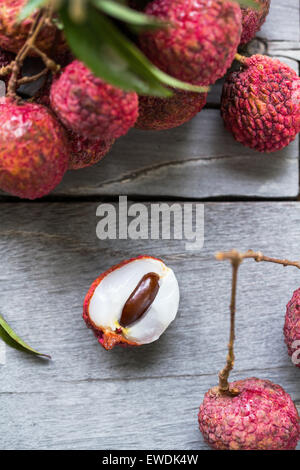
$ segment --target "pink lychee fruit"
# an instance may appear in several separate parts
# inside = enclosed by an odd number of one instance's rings
[[[149,59],[159,68],[170,75],[187,82],[198,85],[210,85],[223,76],[232,63],[239,44],[242,30],[241,21],[241,9],[237,3],[225,0],[170,0],[155,0],[147,5],[145,12],[169,23],[169,26],[145,32],[140,37],[140,46]]]
[[[70,152],[69,169],[75,170],[94,165],[100,161],[109,151],[114,143],[114,139],[110,139],[104,140],[100,139],[96,140],[89,140],[77,134],[69,132],[68,134],[70,145]]]
[[[138,98],[136,92],[127,92],[113,86],[94,76],[90,70],[80,61],[75,60],[65,68],[63,72],[57,80],[53,82],[50,95],[51,106],[65,126],[75,132],[90,140],[97,139],[115,139],[127,133],[130,128],[134,126],[138,115]]]
[[[278,60],[262,55],[255,55],[249,58],[243,58],[241,70],[230,74],[224,84],[221,102],[221,112],[226,127],[233,135],[237,141],[255,150],[262,152],[271,152],[281,150],[294,140],[300,130],[300,79],[294,70]]]
[[[0,108],[0,188],[13,195],[21,198],[34,199],[39,198],[47,194],[58,185],[68,167],[69,151],[67,139],[63,129],[51,113],[44,107],[38,104],[30,103],[17,104],[12,100],[7,98]]]
[[[87,326],[92,329],[99,342],[106,350],[110,350],[116,345],[138,346],[156,341],[175,318],[178,310],[179,300],[179,287],[174,272],[160,260],[149,256],[143,255],[122,262],[107,270],[96,279],[91,286],[85,298],[83,310],[83,318]]]
[[[24,6],[28,3],[27,0],[6,0],[1,2],[0,7],[0,47],[11,52],[18,53],[21,48],[24,44],[27,38],[37,14],[37,12],[20,22],[18,18]],[[49,23],[42,28],[37,38],[36,47],[46,52],[52,49],[55,41],[55,50],[65,50],[67,47],[62,34],[57,28],[54,23]],[[31,51],[30,55],[35,55],[35,53]]]
[[[271,0],[255,0],[259,6],[258,10],[250,7],[242,7],[242,24],[243,30],[242,28],[241,44],[244,44],[250,41],[261,28],[261,27],[265,21],[267,16],[269,12]]]
[[[287,304],[285,321],[284,330],[285,341],[288,348],[288,352],[291,357],[293,362],[296,366],[300,368],[300,288],[294,292],[292,297],[288,304]]]
[[[220,394],[219,387],[214,387],[206,393],[198,415],[200,429],[206,442],[213,448],[219,450],[292,450],[296,448],[300,435],[299,416],[296,408],[289,394],[285,392],[281,386],[275,384],[268,380],[262,380],[255,378],[249,378],[244,380],[237,381],[230,384],[230,388],[240,392],[235,396]]]
[[[198,113],[200,112],[206,103],[207,93],[195,93],[176,89],[177,90],[172,90],[174,95],[169,98],[163,98],[151,96],[139,96],[139,116],[135,126],[140,129],[149,130],[163,130],[177,127],[190,120]]]

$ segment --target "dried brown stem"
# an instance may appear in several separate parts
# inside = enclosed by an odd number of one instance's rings
[[[47,74],[47,71],[57,72],[60,67],[44,53],[38,49],[35,45],[38,36],[47,22],[51,21],[53,10],[51,6],[41,10],[34,20],[25,43],[18,53],[14,61],[5,68],[1,69],[0,73],[7,74],[11,71],[11,75],[8,83],[7,96],[17,98],[16,93],[16,89],[20,84],[29,83],[34,81]],[[34,76],[19,78],[20,72],[26,57],[32,50],[43,59],[46,67],[47,68]]]
[[[285,266],[293,266],[300,269],[300,261],[292,261],[285,259],[280,259],[266,256],[259,252],[255,252],[252,250],[242,253],[235,250],[232,250],[227,252],[220,252],[216,254],[216,259],[220,261],[229,260],[232,265],[232,280],[231,297],[230,312],[231,316],[230,325],[230,338],[228,348],[227,362],[224,368],[219,374],[219,389],[221,393],[232,395],[236,395],[238,391],[229,388],[229,383],[228,381],[230,373],[234,366],[234,362],[235,358],[234,353],[235,327],[236,297],[238,268],[245,259],[252,259],[257,262],[266,262],[278,264]]]

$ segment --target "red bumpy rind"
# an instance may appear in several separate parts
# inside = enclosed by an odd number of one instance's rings
[[[285,341],[288,348],[288,353],[292,358],[295,365],[300,368],[300,288],[294,292],[292,297],[288,304],[287,304],[285,321],[284,330]]]
[[[224,84],[221,102],[221,112],[226,127],[233,135],[237,141],[255,150],[268,153],[281,150],[294,140],[300,130],[300,79],[294,70],[278,60],[262,55],[256,55],[245,59],[240,71],[231,73]]]
[[[206,442],[214,449],[223,450],[292,450],[296,448],[300,435],[299,416],[296,408],[291,398],[281,387],[267,380],[262,380],[255,377],[231,383],[230,387],[240,391],[237,396],[220,395],[218,386],[206,393],[198,415],[200,429]]]

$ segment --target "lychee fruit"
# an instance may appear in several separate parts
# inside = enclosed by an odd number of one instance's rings
[[[250,378],[243,380],[237,381],[230,384],[230,388],[239,393],[235,397],[220,392],[218,387],[212,388],[205,396],[198,415],[200,429],[206,442],[215,449],[220,450],[292,450],[296,448],[300,435],[299,416],[296,408],[289,394],[285,392],[281,386],[275,384],[268,380],[262,380],[255,378]]]
[[[13,195],[21,198],[34,199],[39,198],[49,193],[61,180],[68,166],[69,154],[68,142],[62,127],[47,109],[39,104],[29,103],[18,104],[7,98],[1,106],[0,121],[0,188]]]
[[[300,367],[300,288],[293,293],[292,297],[287,305],[285,321],[284,330],[285,341],[287,345],[289,354],[292,358],[293,363],[298,367]]]
[[[99,78],[95,77],[92,73],[82,62],[75,60],[65,68],[60,77],[52,84],[50,96],[51,106],[66,127],[88,139],[115,139],[127,133],[130,128],[134,126],[138,115],[138,98],[136,92],[127,92],[106,83]]]
[[[20,12],[26,4],[28,0],[7,0],[0,3],[0,47],[8,51],[18,53],[24,44],[27,38],[36,16],[36,13],[35,13],[21,22],[18,19]],[[67,47],[62,35],[61,31],[58,30],[54,23],[44,25],[38,36],[35,45],[43,51],[47,52],[53,47],[54,41],[56,51],[60,50],[64,51]]]
[[[241,58],[242,63],[241,70],[230,74],[224,84],[221,102],[221,112],[226,127],[233,135],[237,141],[255,150],[262,152],[271,152],[281,150],[294,140],[300,130],[300,79],[294,70],[276,59],[261,55],[255,55],[249,58]]]
[[[250,41],[261,28],[261,27],[265,21],[267,16],[269,12],[271,0],[255,0],[259,7],[258,9],[254,9],[250,7],[242,7],[242,28],[241,44],[244,44]]]
[[[140,44],[141,48],[148,58],[159,68],[170,75],[187,82],[198,85],[210,85],[223,76],[232,63],[240,41],[242,27],[241,22],[241,9],[237,3],[226,0],[166,0],[155,0],[146,6],[145,12],[169,23],[169,26],[145,32],[140,36]]]
[[[207,93],[195,93],[176,89],[177,90],[172,90],[174,95],[169,98],[163,98],[151,96],[139,96],[139,117],[134,127],[145,130],[163,130],[177,127],[190,120],[198,113],[200,112],[206,103]]]
[[[75,170],[94,165],[100,161],[109,151],[114,143],[114,139],[110,139],[104,140],[100,139],[96,140],[89,140],[77,134],[69,132],[68,134],[70,145],[70,152],[69,169]]]
[[[83,317],[88,327],[92,328],[100,344],[107,350],[112,349],[116,344],[136,346],[153,342],[157,340],[175,318],[178,310],[179,300],[179,287],[173,270],[165,265],[161,260],[148,256],[141,256],[122,262],[106,271],[97,278],[91,286],[86,296],[84,303]]]

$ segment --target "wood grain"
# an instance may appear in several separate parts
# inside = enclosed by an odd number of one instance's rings
[[[213,256],[217,250],[233,248],[262,250],[265,254],[298,259],[300,238],[300,207],[298,203],[205,203],[205,246],[199,253],[185,251],[184,240],[145,240],[99,241],[95,234],[97,221],[95,203],[1,204],[0,253],[1,312],[20,335],[34,347],[53,356],[53,361],[48,362],[7,349],[6,364],[0,368],[1,417],[0,422],[1,447],[5,448],[124,449],[143,448],[168,449],[195,449],[206,448],[197,429],[197,409],[206,390],[216,383],[218,370],[223,366],[229,325],[230,266],[216,262]],[[81,319],[83,298],[91,283],[100,273],[119,261],[144,252],[161,257],[175,270],[180,284],[181,300],[178,317],[158,342],[136,349],[117,349],[107,353],[100,347]],[[268,378],[283,385],[296,402],[300,404],[299,370],[292,365],[287,353],[282,331],[286,304],[300,281],[297,269],[249,262],[241,267],[238,295],[236,362],[234,378],[252,376]]]

